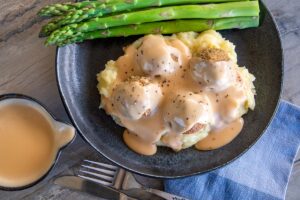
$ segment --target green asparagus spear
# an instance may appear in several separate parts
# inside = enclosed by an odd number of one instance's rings
[[[46,6],[39,11],[37,15],[44,16],[53,16],[64,15],[68,12],[82,9],[83,8],[97,8],[99,5],[100,7],[104,4],[109,4],[110,6],[114,6],[114,4],[122,3],[126,3],[131,5],[135,5],[141,3],[141,2],[145,2],[148,0],[98,0],[96,1],[85,1],[74,3],[69,2],[67,3],[59,3]],[[243,1],[249,1],[247,0],[199,0],[199,3],[217,3],[224,2]],[[193,1],[185,0],[181,0],[180,4],[193,3],[195,3]],[[154,4],[152,5],[160,5],[161,0],[156,0]],[[174,2],[172,5],[178,4],[179,3]],[[170,4],[173,0],[169,0]]]
[[[99,0],[95,1],[85,1],[74,3],[75,2],[60,3],[49,5],[48,5],[41,9],[38,13],[39,16],[57,16],[64,15],[68,12],[81,9],[86,7],[90,8],[94,8],[100,5],[107,3],[115,3],[122,2],[125,0]]]
[[[79,33],[84,32],[88,32],[101,29],[105,29],[111,27],[133,24],[138,24],[150,22],[161,21],[176,19],[189,19],[194,18],[211,19],[232,17],[249,16],[259,16],[259,8],[258,1],[246,1],[244,2],[237,2],[217,4],[199,5],[191,5],[179,6],[165,7],[134,12],[100,18],[94,18],[85,22],[82,22],[78,24],[73,24],[65,26],[51,33],[48,39],[48,43],[58,43]]]
[[[186,20],[176,20],[172,21],[156,22],[148,23],[137,25],[130,25],[112,28],[99,31],[95,31],[82,33],[76,35],[63,41],[56,43],[50,43],[47,41],[46,45],[55,44],[61,46],[77,42],[81,42],[85,40],[100,38],[104,38],[126,36],[146,34],[167,34],[181,32],[194,31],[198,32],[211,29],[218,30],[231,29],[236,28],[241,29],[253,27],[257,27],[259,24],[259,17],[237,17],[233,18],[211,19],[204,19]]]
[[[188,4],[195,3],[193,4],[202,3],[213,2],[236,1],[242,1],[240,0],[145,0],[136,0],[132,1],[124,1],[119,3],[115,2],[112,4],[104,4],[96,5],[95,2],[89,2],[94,6],[90,8],[84,8],[67,13],[65,16],[61,16],[51,21],[46,25],[42,27],[40,34],[41,37],[45,36],[49,36],[53,31],[65,25],[79,22],[96,17],[100,17],[107,14],[129,10],[131,11],[136,9],[147,8],[153,6],[167,6],[181,4]]]

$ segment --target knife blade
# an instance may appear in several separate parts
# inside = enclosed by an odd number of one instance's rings
[[[163,198],[153,193],[149,192],[144,189],[137,189],[119,190],[97,183],[88,180],[75,176],[62,176],[55,179],[54,184],[69,188],[75,190],[87,193],[92,195],[111,200],[117,200],[121,199],[125,197],[129,197],[141,200],[165,200],[165,198]]]
[[[86,180],[76,176],[62,176],[55,179],[54,184],[65,187],[75,190],[87,193],[92,195],[111,200],[119,200],[122,196],[126,195],[112,188],[102,185],[96,183],[91,181]]]

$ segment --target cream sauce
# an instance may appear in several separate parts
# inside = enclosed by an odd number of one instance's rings
[[[36,181],[45,174],[50,168],[55,160],[58,150],[73,139],[75,132],[74,128],[59,122],[53,121],[49,114],[37,104],[27,100],[13,99],[0,101],[0,186],[7,187],[20,187],[25,186]]]
[[[243,120],[244,119],[240,118],[226,125],[221,128],[211,131],[207,137],[202,140],[201,140],[194,146],[199,150],[211,150],[219,148],[229,143],[239,134],[242,129],[243,125]]]
[[[131,148],[134,151],[140,154],[145,155],[149,155],[147,156],[153,155],[155,154],[157,150],[157,146],[154,144],[153,144],[146,142],[139,137],[132,133],[129,133],[126,129],[123,134],[123,139],[127,146]]]
[[[125,118],[121,118],[121,123],[126,125],[126,127],[130,132],[134,133],[139,136],[142,140],[146,141],[151,144],[158,142],[161,136],[162,135],[166,132],[166,128],[163,122],[163,117],[160,111],[156,112],[156,113],[149,117],[144,117],[138,120],[138,124],[137,122],[133,120],[129,120]],[[144,127],[148,127],[147,129]]]
[[[149,48],[151,45],[147,44],[147,48],[141,50],[143,43],[148,40],[141,40],[139,47],[135,44],[129,46],[125,48],[125,54],[119,58],[116,62],[118,70],[118,76],[115,82],[116,85],[132,76],[141,76],[150,77],[152,82],[159,85],[161,89],[162,99],[158,104],[156,109],[151,111],[151,115],[134,120],[118,115],[109,98],[102,97],[102,105],[108,114],[112,114],[117,116],[122,126],[126,127],[131,133],[125,132],[123,136],[126,144],[133,150],[144,155],[151,155],[155,153],[154,148],[155,144],[159,143],[172,148],[175,150],[180,150],[182,145],[182,130],[175,132],[166,120],[166,116],[169,112],[164,109],[174,102],[177,95],[184,96],[183,102],[192,102],[200,98],[209,98],[208,102],[203,102],[211,107],[211,111],[206,111],[209,116],[212,111],[212,116],[206,119],[206,121],[201,120],[206,112],[199,112],[190,118],[184,113],[190,105],[182,105],[182,113],[178,113],[177,121],[191,120],[188,124],[205,123],[211,125],[211,132],[207,138],[196,145],[218,148],[228,143],[238,134],[242,127],[240,120],[234,121],[246,112],[242,109],[247,97],[242,86],[237,70],[232,70],[230,80],[238,80],[221,91],[212,90],[206,85],[196,80],[193,76],[193,71],[190,67],[189,63],[192,57],[189,49],[179,39],[166,39],[165,44],[161,43],[161,36],[151,36],[152,48]],[[153,57],[149,58],[161,62],[167,61],[169,58],[164,49],[159,45],[167,45],[180,51],[180,58],[176,58],[180,64],[177,70],[172,71],[172,73],[163,73],[158,76],[159,69],[153,76],[149,71],[144,72],[141,68],[137,61],[137,57],[140,56],[141,52],[146,50],[152,52],[142,52]],[[214,134],[214,138],[218,136],[217,143],[213,145],[211,139]],[[222,77],[223,69],[217,71],[217,77]],[[202,150],[208,150],[211,148],[198,148]],[[189,124],[187,128],[192,128]],[[214,132],[223,132],[218,134]],[[232,65],[233,68],[238,66]]]
[[[164,135],[162,138],[162,142],[165,144],[169,144],[167,145],[173,149],[173,150],[178,151],[182,149],[182,144],[183,146],[181,139],[182,141],[182,134],[178,134],[174,132],[169,132],[171,133]]]

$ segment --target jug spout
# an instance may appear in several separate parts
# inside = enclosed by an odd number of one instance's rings
[[[72,141],[75,136],[75,128],[72,126],[68,124],[61,122],[57,121],[55,122],[56,140],[57,146],[60,148],[66,145],[70,142]]]

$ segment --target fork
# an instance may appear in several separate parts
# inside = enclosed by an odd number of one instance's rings
[[[163,198],[167,200],[188,200],[182,197],[171,194],[160,190],[149,188],[144,187],[144,186],[137,182],[132,173],[128,172],[123,169],[116,166],[104,163],[88,160],[84,160],[79,169],[77,176],[87,180],[91,181],[107,186],[113,187],[113,188],[126,190],[134,188],[140,188]]]

